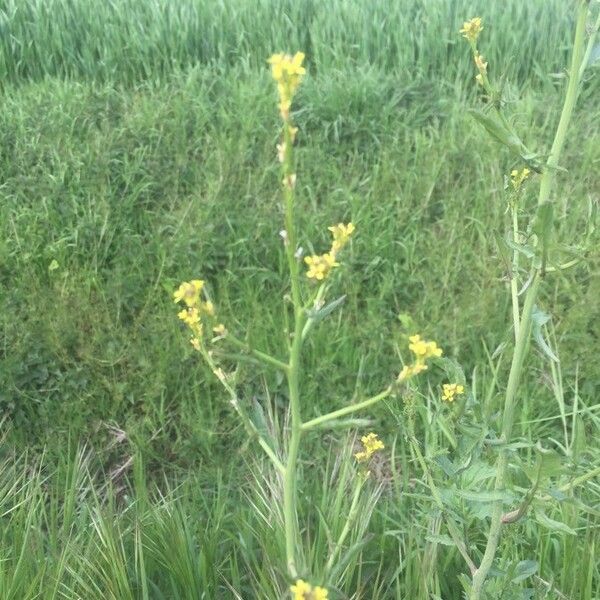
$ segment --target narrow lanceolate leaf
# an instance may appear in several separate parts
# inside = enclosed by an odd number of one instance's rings
[[[551,349],[544,336],[543,327],[550,319],[550,315],[544,312],[535,305],[532,316],[532,334],[535,341],[538,346],[547,357],[554,362],[559,363],[559,359]]]
[[[321,320],[330,314],[340,306],[342,305],[346,298],[346,295],[344,295],[329,303],[320,309],[316,310],[308,310],[307,313],[308,317],[314,321],[319,321]]]
[[[543,512],[539,510],[535,514],[537,523],[550,530],[559,532],[564,533],[570,535],[576,535],[576,531],[574,530],[564,523],[554,520],[549,517]]]
[[[501,123],[494,118],[478,110],[470,110],[469,113],[478,123],[484,127],[490,136],[498,142],[506,146],[514,152],[516,152],[520,154],[524,147],[524,146],[517,134],[508,129]]]

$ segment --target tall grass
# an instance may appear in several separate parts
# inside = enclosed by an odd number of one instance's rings
[[[206,1],[196,0],[114,0],[99,3],[92,0],[1,0],[0,6],[0,80],[3,84],[53,76],[100,81],[113,81],[128,85],[143,81],[167,81],[173,72],[197,65],[212,65],[218,72],[235,64],[255,71],[275,49],[302,48],[307,53],[311,71],[331,74],[337,69],[374,67],[403,78],[439,79],[450,86],[473,77],[468,64],[459,58],[465,53],[456,36],[457,27],[467,15],[481,14],[489,25],[491,64],[501,64],[500,57],[510,59],[507,75],[520,83],[531,81],[560,69],[566,60],[572,14],[569,3],[561,0],[490,2],[483,0],[403,0],[396,2],[335,0],[326,3],[315,0]]]

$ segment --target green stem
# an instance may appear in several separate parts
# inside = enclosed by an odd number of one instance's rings
[[[293,162],[292,137],[290,132],[291,122],[285,119],[283,128],[284,158],[282,168],[286,234],[285,245],[290,277],[294,315],[294,328],[288,364],[286,370],[290,408],[291,433],[289,438],[288,453],[284,474],[283,507],[287,567],[291,578],[297,577],[296,549],[299,542],[297,518],[297,477],[298,457],[302,432],[302,423],[299,388],[302,333],[306,319],[301,299],[299,266],[296,254],[297,242],[294,219],[294,182],[290,180],[294,175]]]
[[[315,418],[302,424],[301,429],[305,431],[321,425],[327,422],[368,407],[388,397],[392,392],[392,386],[390,386],[378,394],[366,400],[337,410]]]
[[[518,292],[518,281],[519,259],[518,252],[515,248],[513,251],[513,260],[511,278],[510,282],[511,290],[513,325],[515,341],[517,340],[519,332],[520,310]],[[519,242],[518,217],[516,204],[511,207],[513,227],[513,242],[518,245]]]
[[[215,375],[219,380],[230,396],[230,401],[232,405],[241,419],[244,426],[251,439],[256,437],[259,444],[278,471],[283,474],[286,469],[271,447],[262,436],[257,428],[241,406],[240,407],[239,400],[235,391],[229,383],[225,374],[214,362],[204,347],[200,351],[203,357]]]
[[[287,364],[261,351],[251,348],[250,345],[235,337],[231,333],[227,332],[225,339],[235,346],[247,352],[267,365],[273,366],[280,370],[286,372],[288,368]]]
[[[549,201],[554,181],[555,171],[558,164],[579,90],[581,62],[583,58],[584,37],[588,6],[587,0],[580,0],[579,4],[569,81],[559,123],[545,169],[541,177],[538,205]],[[530,333],[532,314],[540,283],[540,273],[536,272],[526,294],[507,385],[502,425],[502,439],[508,442],[513,429],[515,403]],[[473,577],[470,600],[480,600],[486,579],[495,557],[501,533],[503,512],[502,501],[494,503],[488,539],[481,563]],[[504,449],[499,452],[496,467],[496,475],[495,489],[500,491],[504,488],[508,461],[508,452]]]

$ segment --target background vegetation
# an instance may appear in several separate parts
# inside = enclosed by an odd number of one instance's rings
[[[320,325],[306,354],[313,377],[303,385],[304,400],[317,413],[346,404],[353,395],[378,391],[397,371],[406,317],[462,364],[475,394],[487,394],[499,406],[501,390],[493,388],[492,354],[509,338],[507,282],[493,233],[504,233],[504,176],[514,165],[502,148],[492,143],[464,111],[476,92],[468,50],[457,33],[463,19],[479,13],[485,20],[485,54],[491,69],[504,72],[517,127],[528,145],[546,144],[558,117],[572,26],[572,5],[560,0],[489,2],[407,0],[369,3],[264,0],[260,2],[4,0],[0,1],[0,176],[0,409],[3,416],[0,479],[0,598],[276,598],[286,586],[281,565],[263,562],[270,554],[269,494],[277,487],[265,480],[219,387],[193,354],[176,319],[171,293],[181,279],[206,278],[226,325],[276,354],[285,342],[280,338],[285,260],[279,237],[276,99],[265,60],[275,50],[306,50],[310,73],[297,100],[300,219],[304,246],[325,247],[325,224],[353,219],[358,229],[342,280],[348,301],[337,317]],[[542,308],[554,316],[549,332],[560,358],[559,386],[544,358],[534,356],[519,402],[518,435],[565,447],[575,475],[599,459],[592,441],[599,429],[600,257],[594,250],[585,263],[544,284]],[[395,460],[381,466],[382,498],[374,513],[369,544],[362,548],[341,598],[460,598],[460,558],[436,536],[440,519],[425,508],[415,466],[403,445],[399,407],[380,407],[371,415]],[[590,481],[554,518],[568,523],[567,531],[547,531],[524,519],[508,533],[502,553],[539,561],[537,576],[522,583],[540,598],[598,598],[600,574],[593,558],[598,542],[599,485]],[[598,77],[585,83],[563,162],[556,225],[560,238],[577,242],[590,222],[590,207],[598,204],[600,145]],[[313,438],[314,454],[305,458],[305,494],[332,479],[349,439],[334,434]],[[248,368],[242,386],[247,401],[272,407],[275,423],[283,420],[287,393],[279,380]],[[436,411],[435,391],[423,390],[429,420]],[[309,467],[327,460],[327,474]],[[439,434],[422,433],[435,448]]]

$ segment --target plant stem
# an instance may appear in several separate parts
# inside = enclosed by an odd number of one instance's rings
[[[237,338],[228,332],[225,339],[230,342],[230,343],[247,352],[267,365],[273,366],[282,371],[287,371],[288,367],[286,363],[275,358],[264,352],[254,349],[248,344]]]
[[[230,402],[240,417],[245,428],[251,438],[256,437],[260,445],[279,472],[283,474],[285,471],[285,467],[266,440],[261,435],[259,431],[245,411],[240,405],[237,395],[233,387],[229,383],[225,374],[222,369],[217,366],[210,355],[205,348],[201,348],[201,352],[205,360],[215,375],[219,380],[230,396]]]
[[[297,505],[297,472],[298,456],[302,432],[302,422],[299,391],[301,349],[302,345],[302,333],[306,319],[301,297],[298,259],[296,255],[297,243],[293,211],[295,179],[293,164],[292,135],[290,129],[292,125],[289,118],[284,120],[283,131],[284,155],[282,168],[286,234],[285,245],[290,277],[294,315],[294,328],[288,363],[286,370],[290,408],[291,433],[289,439],[287,460],[284,473],[283,508],[287,567],[291,578],[297,577],[296,550],[298,543]]]
[[[517,250],[513,248],[513,260],[511,278],[510,282],[513,320],[513,324],[515,343],[518,337],[519,331],[520,312],[518,292],[518,286],[519,254]],[[518,216],[516,203],[511,206],[513,230],[513,244],[519,244]]]
[[[583,56],[585,26],[588,10],[588,0],[579,0],[577,20],[570,72],[570,78],[560,119],[547,163],[541,178],[538,205],[548,202],[553,186],[556,168],[558,164],[579,89],[581,64]],[[530,333],[533,309],[539,288],[541,275],[537,270],[526,293],[511,365],[505,398],[501,437],[508,443],[513,427],[515,402]],[[502,501],[494,503],[486,548],[480,565],[472,579],[471,600],[480,600],[486,579],[495,557],[501,533],[503,512]],[[503,449],[499,453],[496,465],[496,475],[495,489],[500,490],[504,488],[509,454]]]
[[[327,422],[354,412],[368,407],[388,397],[392,392],[392,386],[390,386],[378,394],[366,400],[337,410],[315,418],[302,424],[301,429],[305,431],[321,425]]]

